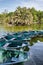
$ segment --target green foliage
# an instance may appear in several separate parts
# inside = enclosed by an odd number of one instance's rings
[[[36,8],[30,8],[32,9],[24,7],[22,9],[20,6],[13,12],[8,13],[4,12],[1,14],[0,15],[0,23],[4,23],[2,24],[8,23],[6,24],[12,23],[12,25],[29,25],[35,22],[39,23],[43,22],[43,11],[38,11],[34,9]]]

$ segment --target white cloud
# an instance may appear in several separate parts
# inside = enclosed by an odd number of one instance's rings
[[[21,1],[17,0],[11,0],[15,2],[13,3],[14,2],[8,3],[10,1],[8,0],[9,1],[5,3],[5,2],[3,3],[5,4],[1,3],[1,2],[2,1],[2,2],[5,1],[7,1],[5,0],[1,0],[0,1],[1,5],[0,3],[0,12],[4,10],[4,9],[8,9],[8,11],[13,11],[17,8],[16,7],[20,6],[23,7],[32,8],[33,7],[38,10],[43,10],[43,0],[19,0]],[[3,9],[2,10],[2,8],[3,8]]]
[[[23,1],[23,3],[22,1],[20,6],[23,7],[23,6],[26,7],[31,7],[29,8],[33,7],[38,10],[43,10],[43,0],[26,0],[28,1],[24,0]]]

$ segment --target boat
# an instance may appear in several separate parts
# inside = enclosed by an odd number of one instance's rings
[[[28,54],[27,53],[27,52],[22,51],[13,49],[9,49],[5,48],[7,49],[0,47],[0,65],[7,65],[19,63],[27,61],[29,58]]]
[[[12,34],[8,33],[8,34],[1,38],[0,39],[0,65],[4,65],[8,64],[6,65],[10,64],[14,64],[23,62],[29,60],[29,54],[28,53],[32,46],[30,45],[29,40],[30,42],[33,37],[37,37],[38,35],[42,35],[43,37],[43,31],[28,31],[26,32],[25,30],[24,32],[16,33],[13,32]],[[39,41],[38,42],[39,44]]]
[[[12,39],[14,37],[10,34],[7,34],[4,38],[8,40]]]
[[[39,31],[38,34],[38,36],[43,36],[43,31]]]
[[[3,47],[7,42],[4,38],[0,38],[0,47]]]

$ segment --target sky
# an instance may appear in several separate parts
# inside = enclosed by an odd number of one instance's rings
[[[5,9],[9,11],[9,12],[14,11],[15,11],[18,6],[30,8],[34,7],[34,8],[38,10],[42,10],[43,12],[43,0],[0,0],[0,13],[4,12]]]

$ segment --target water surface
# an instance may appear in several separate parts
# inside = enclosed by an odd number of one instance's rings
[[[33,24],[29,26],[12,26],[12,25],[2,25],[0,24],[0,38],[2,35],[4,35],[9,32],[10,33],[10,32],[22,32],[22,31],[29,31],[29,30],[43,30],[43,24]],[[31,44],[36,43],[38,40],[43,42],[43,37],[36,37],[36,38],[32,38],[30,42]],[[20,65],[24,65],[22,63]],[[17,65],[17,64],[16,64]],[[19,65],[19,64],[18,64]],[[28,64],[27,65],[28,65]]]
[[[5,24],[5,25],[0,24],[0,33],[7,32],[16,32],[23,31],[36,30],[43,30],[43,24],[34,24],[27,26],[19,26],[9,25]]]

